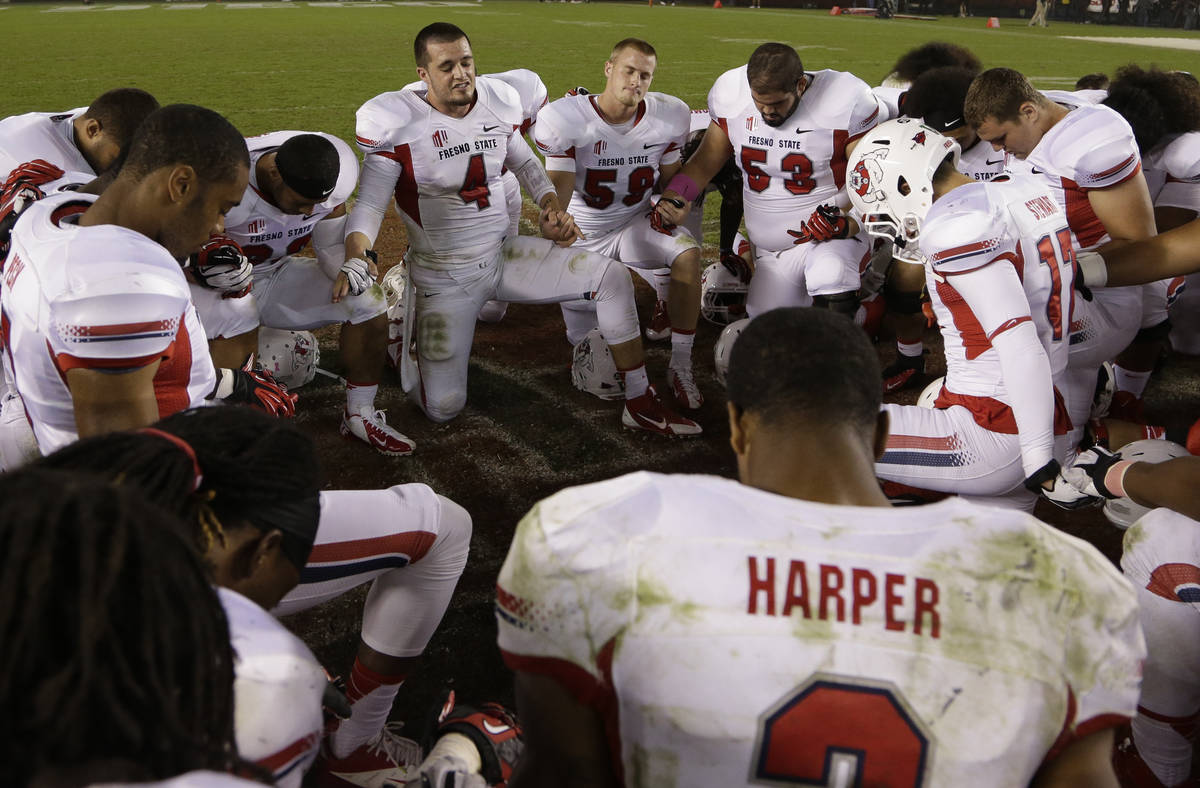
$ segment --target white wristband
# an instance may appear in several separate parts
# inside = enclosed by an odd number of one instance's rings
[[[1082,251],[1077,253],[1076,257],[1084,284],[1089,287],[1104,287],[1107,281],[1108,275],[1107,264],[1099,253],[1091,251]]]

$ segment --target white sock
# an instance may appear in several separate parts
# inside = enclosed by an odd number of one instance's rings
[[[662,302],[666,302],[668,298],[670,279],[670,269],[659,269],[653,272],[654,283],[653,282],[657,300]]]
[[[378,388],[378,384],[364,385],[359,385],[348,382],[346,387],[347,405],[347,410],[352,413],[356,412],[360,407],[367,406],[374,410],[374,402]]]
[[[625,387],[625,396],[627,400],[642,396],[648,390],[649,384],[646,368],[644,363],[635,368],[623,372]]]
[[[694,331],[685,331],[677,329],[673,329],[671,336],[672,351],[669,366],[674,368],[687,370],[691,369],[692,353],[695,335]]]
[[[1136,397],[1141,398],[1153,371],[1143,371],[1130,370],[1114,364],[1116,390],[1132,393]]]
[[[387,719],[404,678],[397,676],[384,676],[365,668],[356,660],[347,685],[347,696],[351,702],[351,718],[341,721],[329,740],[334,757],[342,759],[380,733]]]
[[[919,341],[912,343],[907,343],[897,340],[897,349],[900,354],[907,357],[920,357],[923,353],[923,341]]]

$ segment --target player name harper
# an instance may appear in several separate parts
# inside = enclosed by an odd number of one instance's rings
[[[800,615],[807,619],[831,620],[861,625],[865,614],[868,623],[881,621],[886,630],[940,638],[939,588],[935,581],[923,578],[910,578],[900,573],[881,573],[867,569],[818,564],[810,570],[805,561],[748,556],[748,614],[780,616]]]
[[[440,150],[439,153],[439,160],[444,160],[468,152],[472,150],[477,151],[489,150],[497,148],[498,143],[498,139],[494,138],[475,140],[472,143],[465,142]]]

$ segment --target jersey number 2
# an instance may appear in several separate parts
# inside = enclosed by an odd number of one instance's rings
[[[838,681],[816,680],[780,703],[761,722],[752,773],[756,781],[818,786],[851,786],[866,785],[893,788],[918,788],[926,784],[926,767],[930,752],[930,741],[892,690],[882,687],[857,685]]]
[[[483,153],[476,153],[470,158],[463,184],[458,193],[466,204],[476,203],[478,210],[484,210],[490,206],[490,195]]]

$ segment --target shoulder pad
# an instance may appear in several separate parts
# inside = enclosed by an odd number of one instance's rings
[[[674,96],[662,93],[652,92],[647,95],[647,101],[655,104],[653,111],[670,128],[672,133],[680,136],[684,135],[690,131],[691,112],[685,102]]]
[[[502,81],[514,88],[519,94],[521,103],[527,115],[536,113],[539,108],[544,105],[548,97],[548,91],[543,81],[537,73],[529,69],[520,68],[483,76]]]
[[[1162,151],[1159,157],[1160,165],[1167,173],[1170,178],[1178,181],[1195,182],[1200,182],[1200,132],[1193,131],[1180,135],[1168,143]]]
[[[708,105],[710,113],[715,117],[725,118],[743,109],[750,100],[750,91],[747,79],[747,66],[742,66],[726,72],[717,79],[708,95]]]
[[[356,113],[356,142],[365,153],[391,149],[398,145],[413,141],[418,138],[424,125],[421,121],[428,116],[428,108],[410,91],[403,90],[381,94],[362,105]]]
[[[940,273],[959,273],[975,269],[991,261],[1000,247],[1004,226],[982,183],[961,186],[934,206],[931,210],[921,231],[920,248],[928,258],[933,269]]]
[[[69,294],[54,299],[49,305],[50,339],[54,353],[99,360],[143,359],[163,353],[174,343],[182,319],[190,303],[190,296],[182,276],[172,277],[163,272],[144,270],[118,271],[108,278],[91,280],[73,287]]]
[[[498,119],[519,127],[524,118],[524,114],[521,101],[521,96],[517,89],[502,80],[488,77],[477,77],[476,82],[477,100],[493,113]]]

